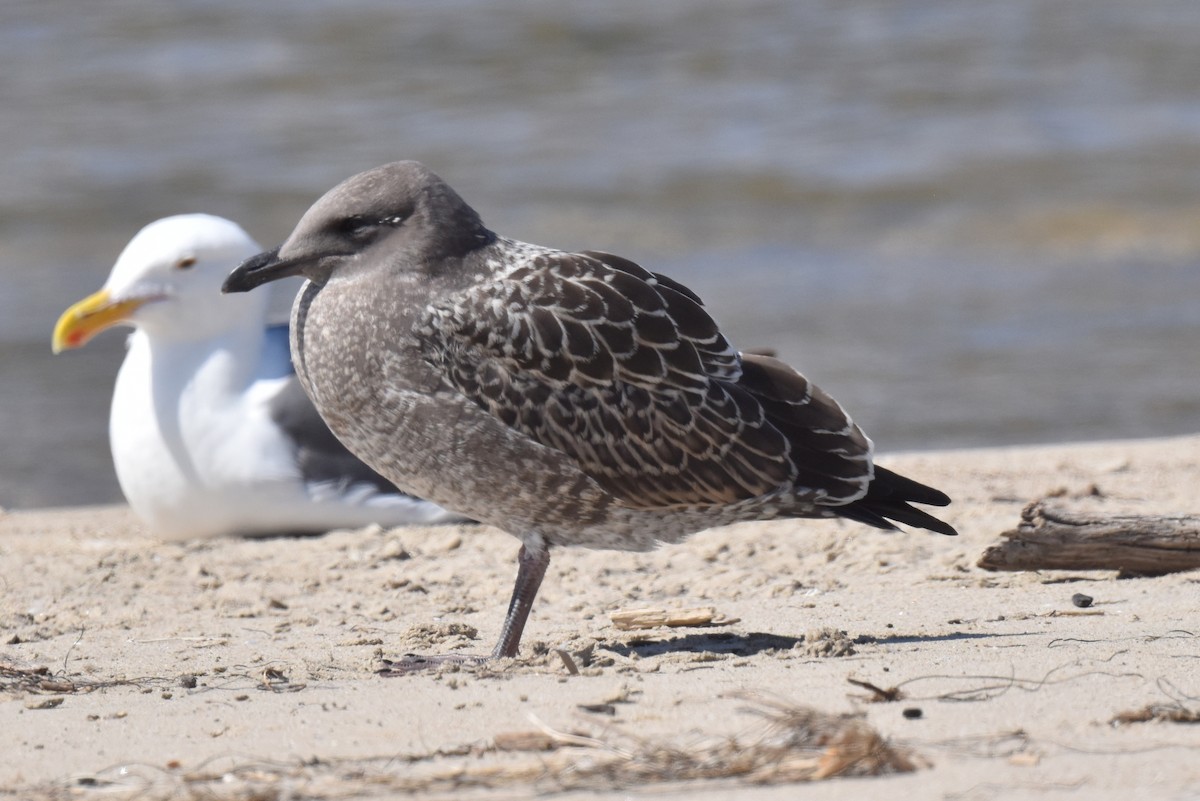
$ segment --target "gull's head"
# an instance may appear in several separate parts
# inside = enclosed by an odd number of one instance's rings
[[[230,221],[203,213],[163,218],[144,227],[123,249],[102,289],[72,305],[58,319],[51,342],[54,352],[81,347],[102,330],[121,324],[141,327],[151,335],[187,339],[206,338],[255,312],[221,293],[221,284],[232,268],[262,249],[242,228]]]
[[[484,226],[479,216],[455,191],[430,170],[414,160],[387,164],[351,177],[326,193],[306,212],[282,246],[242,263],[229,277],[223,288],[225,292],[244,292],[279,278],[300,275],[322,286],[333,277],[363,266],[402,270],[415,266],[422,268],[439,265],[443,260],[459,258],[494,241],[496,236]]]

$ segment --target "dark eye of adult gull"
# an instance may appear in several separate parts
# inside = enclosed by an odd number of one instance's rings
[[[302,384],[333,431],[350,450],[401,488],[514,534],[521,542],[516,583],[493,658],[516,656],[526,620],[555,546],[647,550],[709,528],[740,522],[784,518],[843,517],[886,530],[902,523],[953,536],[954,528],[911,504],[948,505],[946,494],[873,464],[872,443],[833,399],[788,365],[771,357],[736,352],[694,292],[671,279],[609,253],[561,251],[499,237],[447,184],[421,164],[406,160],[355,175],[317,200],[279,249],[248,259],[227,278],[223,291],[238,293],[291,274],[308,278],[293,307],[291,348]],[[394,667],[400,673],[459,656],[410,658]]]

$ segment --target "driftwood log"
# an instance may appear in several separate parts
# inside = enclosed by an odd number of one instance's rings
[[[1002,534],[1003,542],[986,549],[978,563],[981,568],[998,571],[1041,570],[1116,570],[1133,575],[1158,575],[1200,568],[1200,516],[1104,515],[1069,510],[1043,499],[1025,506],[1019,526]]]

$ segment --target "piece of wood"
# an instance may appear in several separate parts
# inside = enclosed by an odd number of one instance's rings
[[[1025,506],[1018,528],[1002,533],[1003,541],[986,549],[978,563],[981,568],[997,571],[1058,569],[1063,570],[1117,570],[1134,575],[1158,575],[1200,568],[1200,516],[1104,515],[1069,510],[1043,499]]]
[[[666,610],[653,608],[622,610],[610,613],[610,620],[619,630],[640,630],[661,627],[698,627],[727,625],[738,621],[717,613],[714,607],[702,607],[700,608]]]

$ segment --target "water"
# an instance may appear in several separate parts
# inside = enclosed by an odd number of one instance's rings
[[[367,0],[252,5],[226,0],[66,2],[13,0],[0,12],[0,504],[11,508],[118,500],[106,446],[107,403],[122,348],[119,334],[108,334],[79,352],[51,358],[48,335],[59,311],[100,285],[120,248],[147,221],[172,213],[201,210],[237,219],[266,245],[278,242],[316,195],[356,171],[398,158],[420,158],[441,173],[502,233],[562,247],[610,249],[681,279],[701,292],[740,346],[772,346],[838,397],[885,450],[1182,433],[1200,429],[1200,73],[1200,5],[1191,0],[977,0],[820,2],[667,0],[397,3]]]

